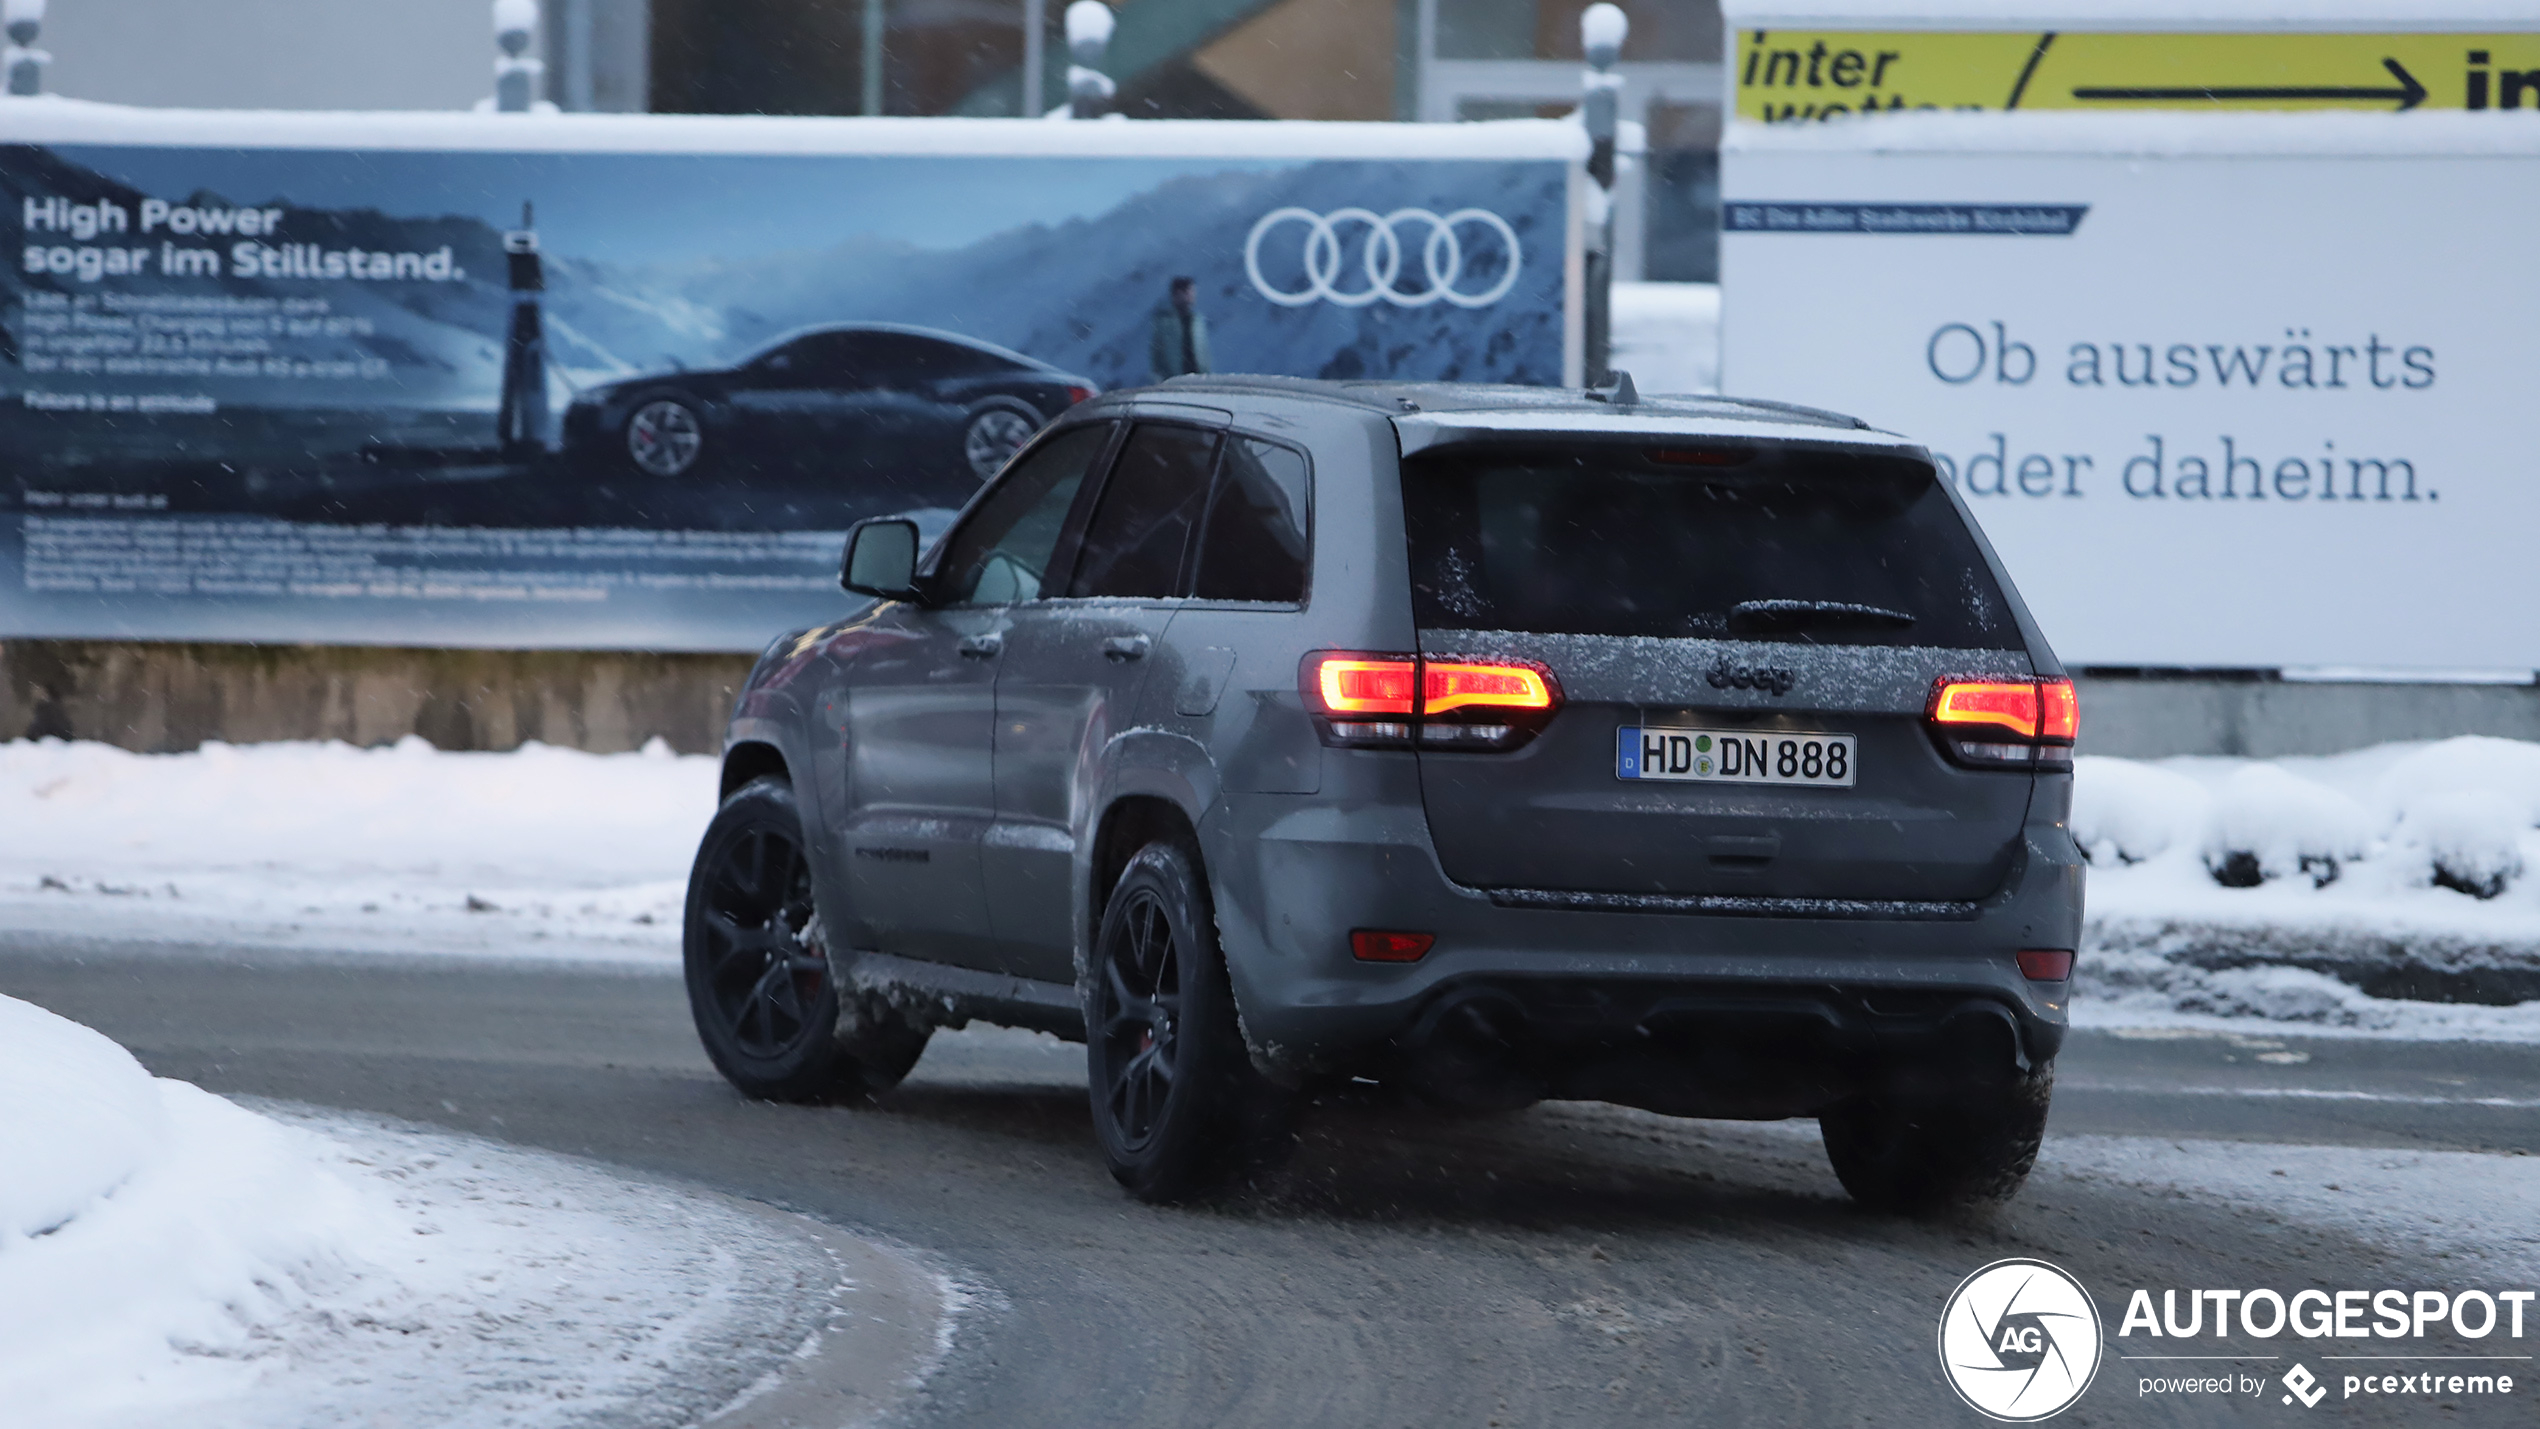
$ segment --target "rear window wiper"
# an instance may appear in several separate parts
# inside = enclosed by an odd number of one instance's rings
[[[1866,631],[1910,628],[1917,620],[1912,614],[1885,608],[1846,602],[1769,599],[1740,602],[1729,611],[1728,628],[1731,635],[1762,636],[1810,631],[1843,630]]]

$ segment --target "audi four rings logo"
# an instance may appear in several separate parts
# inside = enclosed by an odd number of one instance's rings
[[[1522,264],[1522,249],[1513,227],[1496,213],[1469,207],[1443,215],[1421,208],[1401,208],[1385,214],[1350,206],[1325,215],[1300,207],[1282,207],[1265,215],[1252,227],[1245,245],[1245,271],[1258,292],[1274,303],[1298,308],[1322,300],[1349,307],[1365,307],[1380,299],[1405,308],[1428,306],[1441,300],[1469,310],[1495,304],[1513,288]],[[1465,238],[1485,239],[1494,233],[1505,252],[1497,275],[1476,291],[1462,291],[1467,261]],[[1282,286],[1265,277],[1261,255],[1274,234],[1283,247],[1292,231],[1298,235],[1303,284]],[[1407,250],[1417,250],[1419,272],[1411,286],[1405,287]],[[1345,261],[1354,251],[1359,262]]]

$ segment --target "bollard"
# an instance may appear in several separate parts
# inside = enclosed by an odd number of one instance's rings
[[[535,106],[537,86],[545,66],[540,61],[526,56],[540,20],[538,0],[494,0],[492,11],[497,44],[501,53],[495,62],[495,110],[508,113],[530,112]]]
[[[1611,307],[1614,253],[1613,187],[1615,178],[1619,105],[1623,80],[1615,68],[1628,35],[1629,19],[1615,4],[1601,2],[1587,7],[1579,20],[1582,45],[1588,67],[1583,79],[1582,121],[1592,145],[1586,169],[1595,186],[1588,191],[1585,267],[1584,358],[1586,386],[1597,389],[1611,384]]]
[[[4,20],[8,44],[5,51],[8,95],[23,97],[39,95],[43,92],[42,73],[50,55],[34,47],[45,15],[45,0],[5,0],[5,7],[0,7],[0,20]]]
[[[1072,63],[1068,72],[1072,119],[1091,119],[1103,114],[1116,93],[1116,85],[1101,69],[1114,28],[1114,15],[1104,0],[1074,0],[1065,13],[1065,24]]]

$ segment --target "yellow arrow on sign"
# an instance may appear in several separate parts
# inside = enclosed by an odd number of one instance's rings
[[[1736,61],[1737,113],[1750,120],[1785,122],[1922,109],[2200,109],[2527,110],[2540,118],[2540,33],[2392,33],[2384,34],[1776,31],[1742,31]]]

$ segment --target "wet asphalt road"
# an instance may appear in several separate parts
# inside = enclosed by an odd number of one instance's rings
[[[1977,1424],[1934,1370],[1936,1311],[1962,1276],[2006,1255],[2044,1257],[2099,1286],[2442,1285],[2457,1277],[2347,1234],[2121,1185],[2043,1174],[2002,1213],[1931,1226],[1866,1216],[1845,1202],[1810,1134],[1570,1106],[1443,1124],[1365,1103],[1313,1110],[1295,1163],[1272,1182],[1212,1207],[1155,1210],[1126,1201],[1110,1182],[1089,1139],[1078,1048],[998,1030],[941,1036],[907,1084],[876,1106],[798,1109],[745,1102],[715,1076],[696,1046],[676,980],[614,968],[359,960],[0,938],[0,992],[50,1007],[122,1041],[155,1071],[226,1092],[361,1109],[619,1164],[792,1208],[925,1251],[983,1292],[954,1354],[911,1413],[925,1425],[1188,1425]],[[2507,1153],[2540,1149],[2540,1054],[2525,1048],[2284,1038],[2124,1038],[2081,1034],[2062,1057],[2053,1131]],[[2142,1400],[2115,1361],[2062,1423],[2250,1423],[2306,1414],[2264,1398]],[[2501,1402],[2328,1401],[2316,1413],[2345,1423],[2531,1423],[2540,1416],[2523,1393]]]

